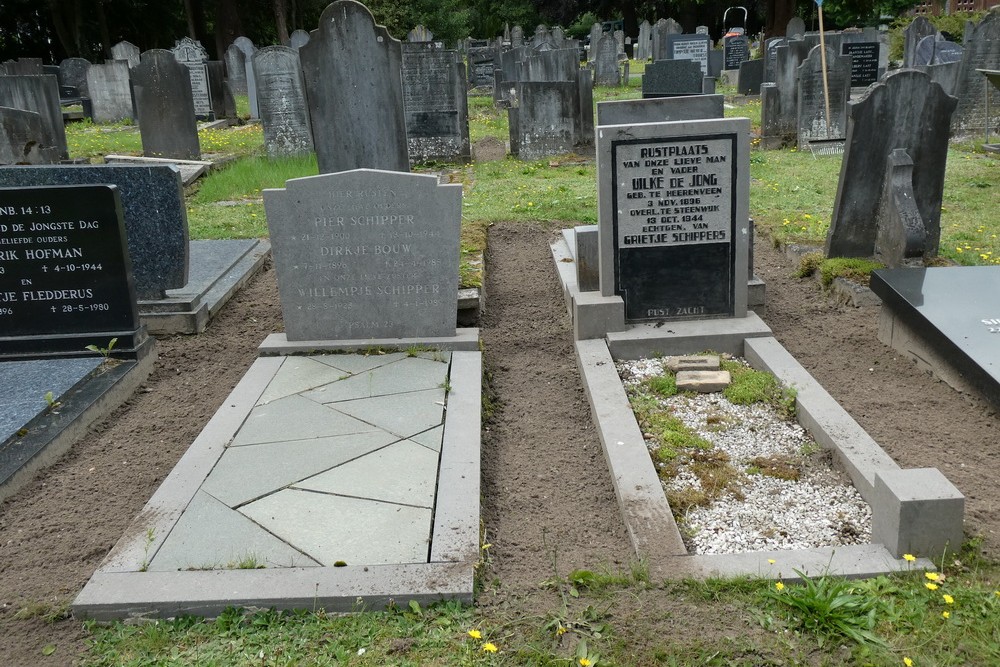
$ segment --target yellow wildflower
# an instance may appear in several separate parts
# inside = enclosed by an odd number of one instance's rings
[[[588,667],[591,665],[591,661],[588,659],[584,657],[585,658],[580,658],[578,662],[581,667]]]
[[[780,591],[784,589],[785,585],[781,582],[780,581],[775,583],[775,586],[776,590]]]
[[[482,650],[489,653],[496,653],[498,649],[493,643],[487,642],[482,645]]]
[[[934,572],[926,572],[925,575],[926,578],[932,581],[937,581],[940,579],[940,575],[938,573]]]
[[[948,605],[954,604],[954,599],[951,595],[945,594],[942,597],[942,598],[946,604],[950,604]]]
[[[559,625],[556,631],[556,634],[561,636],[561,635],[565,634],[568,630],[565,626]]]
[[[933,583],[925,583],[925,587],[930,590],[933,591],[938,589],[938,585]]]
[[[948,619],[950,616],[950,612],[948,611],[944,611],[942,612],[942,616],[944,619]]]
[[[903,658],[903,662],[906,667],[913,667],[914,663],[912,659],[904,656]]]
[[[474,639],[481,639],[482,636],[480,631],[477,629],[472,629],[467,632],[468,636]]]
[[[904,554],[903,556],[904,560],[905,560],[909,562],[913,562],[917,559],[914,555],[910,554]]]
[[[769,559],[766,561],[770,564],[775,564],[776,562],[776,560],[774,559]]]

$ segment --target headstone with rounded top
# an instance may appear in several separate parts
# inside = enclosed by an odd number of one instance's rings
[[[297,29],[290,36],[290,40],[289,45],[294,49],[298,50],[308,42],[310,38],[309,33],[301,29]]]
[[[171,52],[163,49],[153,49],[142,54],[140,65],[132,71],[132,79],[140,125],[144,156],[186,159],[200,159],[200,150],[193,98],[188,67],[177,61]]]
[[[264,147],[269,156],[274,157],[311,154],[313,143],[301,67],[297,51],[291,47],[271,46],[257,50],[252,57],[255,79],[259,84],[258,102],[264,134]]]
[[[786,26],[786,37],[791,38],[800,38],[806,33],[806,28],[804,20],[800,17],[794,15],[788,22]]]
[[[139,64],[141,52],[139,48],[130,42],[124,40],[111,47],[112,58],[116,60],[123,60],[127,62],[130,70]]]
[[[252,58],[253,54],[257,49],[250,39],[244,36],[240,36],[235,39],[233,43],[242,53],[246,84],[246,94],[247,94],[251,118],[259,118],[259,107],[257,97],[257,86],[253,75]]]

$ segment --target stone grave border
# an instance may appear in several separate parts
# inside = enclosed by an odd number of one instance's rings
[[[473,600],[474,570],[480,558],[480,477],[482,358],[477,341],[474,351],[453,351],[449,379],[450,384],[439,467],[430,562],[374,565],[158,572],[145,571],[143,566],[158,550],[282,364],[281,356],[262,356],[256,360],[135,519],[71,605],[75,617],[107,621],[128,618],[169,618],[184,614],[215,617],[228,607],[325,610],[329,612],[349,612],[384,608],[394,600],[417,600],[421,605],[448,598],[470,604]]]
[[[562,235],[550,245],[575,332],[580,333],[580,313],[590,320],[583,328],[596,335],[576,336],[577,362],[626,527],[636,556],[645,560],[657,575],[698,577],[743,576],[798,580],[795,570],[809,576],[829,574],[859,578],[892,572],[936,568],[931,560],[942,553],[919,553],[919,544],[939,543],[958,526],[956,549],[960,548],[964,497],[935,467],[903,470],[777,341],[752,310],[746,318],[681,321],[599,330],[621,318],[620,299],[578,290],[573,255]],[[773,373],[787,386],[795,387],[798,420],[824,449],[831,450],[873,512],[873,542],[869,544],[799,550],[783,550],[730,554],[700,555],[687,552],[614,364],[614,358],[632,359],[655,354],[690,354],[709,348],[743,357],[755,368]],[[899,556],[912,549],[921,557],[911,564]]]
[[[11,496],[32,480],[37,472],[53,464],[90,430],[91,426],[105,418],[131,397],[146,380],[152,371],[157,357],[154,338],[148,336],[136,347],[136,359],[114,358],[114,365],[101,364],[61,395],[53,397],[61,404],[57,413],[42,411],[22,427],[28,432],[22,437],[15,435],[1,445],[13,443],[16,450],[0,447],[0,502]],[[51,359],[51,363],[59,363],[59,359]]]

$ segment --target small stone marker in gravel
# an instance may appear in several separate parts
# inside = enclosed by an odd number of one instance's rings
[[[731,376],[729,371],[691,370],[687,371],[679,371],[676,376],[676,386],[679,391],[692,391],[700,393],[710,393],[723,391],[731,382]]]
[[[721,367],[721,358],[717,355],[691,355],[689,356],[670,357],[666,360],[664,366],[668,369],[675,373],[683,371],[719,371]]]

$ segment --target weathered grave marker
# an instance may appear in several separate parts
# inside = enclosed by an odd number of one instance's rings
[[[247,86],[245,57],[242,50],[233,42],[226,50],[224,56],[224,60],[226,72],[226,77],[232,90],[233,94],[247,94]]]
[[[132,69],[138,65],[140,61],[141,51],[137,46],[124,40],[111,47],[112,58],[116,60],[121,60],[127,62],[129,69]]]
[[[651,55],[653,62],[672,58],[668,44],[668,39],[670,35],[681,34],[683,31],[682,27],[673,19],[660,19],[651,27]]]
[[[129,69],[127,61],[117,60],[102,64],[92,65],[87,72],[87,86],[91,100],[92,118],[95,123],[109,123],[132,119],[133,115],[132,97],[129,78]]]
[[[904,38],[903,68],[915,66],[917,47],[920,41],[927,36],[936,36],[938,32],[926,17],[918,15],[903,31]]]
[[[621,73],[619,69],[617,44],[613,36],[605,33],[596,44],[592,46],[591,52],[594,56],[594,84],[604,86],[617,86],[621,84]]]
[[[234,40],[233,45],[241,52],[244,71],[244,75],[251,118],[259,118],[259,111],[257,85],[253,72],[252,61],[252,57],[257,48],[250,39],[244,36],[239,36]]]
[[[0,106],[34,112],[39,114],[42,129],[41,142],[44,147],[55,147],[58,159],[68,159],[68,150],[62,113],[59,101],[58,79],[52,75],[19,75],[17,76],[0,76]]]
[[[290,36],[289,46],[294,49],[298,50],[308,42],[310,38],[309,33],[301,29],[296,29]]]
[[[83,58],[74,58],[65,59],[59,63],[59,82],[60,86],[70,87],[74,89],[77,96],[84,97],[88,97],[87,80],[87,71],[91,67],[91,63]]]
[[[188,68],[189,77],[195,113],[198,118],[209,119],[213,117],[212,100],[206,63],[208,59],[208,54],[206,50],[198,41],[187,36],[176,42],[175,46],[171,51],[178,62]]]
[[[877,232],[874,253],[875,259],[890,269],[913,263],[921,266],[926,249],[927,231],[918,209],[913,191],[913,162],[903,149],[895,149],[888,155],[877,219]]]
[[[258,83],[258,102],[264,133],[265,150],[271,157],[310,154],[314,148],[302,74],[298,53],[294,48],[282,46],[270,46],[258,50],[251,56],[255,79]]]
[[[686,34],[671,34],[666,37],[668,59],[681,60],[690,60],[699,63],[703,77],[710,75],[709,62],[709,53],[711,49],[711,40],[708,35]]]
[[[978,70],[1000,70],[1000,8],[994,7],[971,32],[965,42],[959,67],[956,85],[953,93],[958,99],[958,105],[952,119],[952,133],[958,135],[983,135],[987,126],[987,106],[992,106],[986,98],[992,89]]]
[[[850,81],[851,71],[848,57],[838,56],[828,46],[826,56],[826,83],[824,87],[823,66],[820,50],[821,45],[813,48],[809,55],[799,68],[797,120],[798,136],[798,146],[800,150],[808,149],[810,142],[843,139],[846,135],[847,104],[850,96]],[[824,88],[828,91],[829,99],[826,99]],[[827,118],[827,108],[830,114]]]
[[[402,55],[400,42],[389,35],[384,26],[376,25],[371,12],[362,4],[353,0],[338,0],[324,10],[309,42],[299,50],[305,82],[315,145],[320,173],[344,171],[361,167],[405,171],[409,168],[401,76]]]
[[[176,60],[170,50],[154,49],[142,54],[140,65],[133,70],[132,77],[144,154],[148,157],[167,157],[185,159],[199,159],[200,151],[193,97],[188,68]]]
[[[21,164],[46,164],[58,162],[59,152],[57,147],[45,145],[43,140],[44,130],[41,116],[36,112],[0,106],[0,165]]]
[[[438,185],[438,177],[364,169],[289,180],[284,188],[263,191],[287,339],[291,341],[314,340],[358,340],[456,335],[461,200],[461,185]]]
[[[749,119],[731,119],[598,127],[599,218],[601,251],[601,291],[604,296],[620,295],[625,302],[625,322],[638,322],[717,317],[746,317],[747,307],[749,191]]]
[[[740,64],[737,82],[737,92],[743,95],[760,95],[760,85],[764,82],[764,61],[761,59],[746,60]]]
[[[468,104],[465,82],[465,68],[456,51],[436,48],[433,43],[404,44],[402,55],[402,75],[404,106],[409,159],[416,163],[438,160],[466,162],[471,161],[471,145],[469,137]]]
[[[110,185],[89,186],[0,189],[0,237],[4,242],[0,255],[0,330],[0,356],[80,356],[87,354],[86,345],[109,347],[110,338],[117,338],[114,348],[133,351],[138,342],[140,328],[120,202],[116,188]]]
[[[635,100],[607,101],[597,103],[597,126],[671,122],[684,120],[721,119],[724,113],[724,95],[694,95]]]

